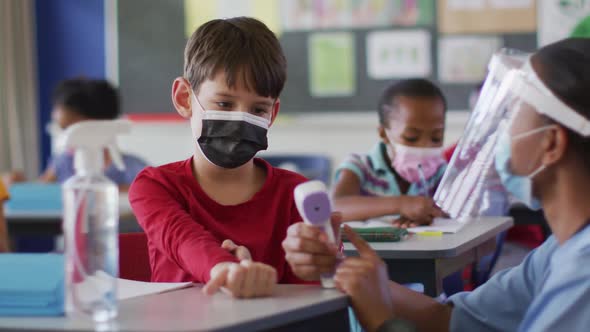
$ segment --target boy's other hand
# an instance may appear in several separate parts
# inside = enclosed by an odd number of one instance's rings
[[[244,246],[239,246],[235,244],[232,240],[228,239],[226,239],[222,244],[222,248],[227,250],[234,255],[237,259],[241,261],[246,260],[252,260],[252,257],[250,251]]]
[[[277,282],[277,272],[273,267],[262,263],[253,262],[250,260],[243,260],[241,263],[227,262],[220,263],[214,266],[210,273],[211,277],[210,281],[203,287],[203,292],[209,295],[216,293],[219,289],[236,298],[247,298],[264,297],[272,295],[274,289]]]
[[[337,244],[331,243],[326,235],[320,228],[300,222],[292,225],[288,228],[286,239],[281,243],[286,254],[286,259],[295,275],[301,279],[309,281],[319,280],[321,274],[333,272],[338,260],[338,248]],[[335,238],[339,239],[339,231],[343,216],[339,213],[333,213],[331,217],[332,228],[335,233]]]
[[[350,296],[353,308],[362,326],[368,331],[374,331],[393,315],[393,300],[390,293],[389,283],[390,283],[385,263],[378,256],[372,248],[354,231],[349,226],[344,226],[344,231],[348,239],[355,247],[359,253],[359,257],[354,257],[346,258],[337,268],[334,280],[337,288]]]
[[[401,196],[402,200],[400,207],[400,213],[401,217],[393,223],[394,226],[403,228],[414,227],[421,225],[427,225],[431,224],[434,218],[443,217],[446,215],[435,203],[433,199],[429,197],[419,196]]]

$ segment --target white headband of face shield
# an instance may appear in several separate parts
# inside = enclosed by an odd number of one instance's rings
[[[515,79],[514,91],[527,103],[533,106],[537,112],[545,115],[585,137],[590,136],[590,120],[581,115],[563,102],[552,93],[540,79],[528,61],[525,66],[514,79]]]

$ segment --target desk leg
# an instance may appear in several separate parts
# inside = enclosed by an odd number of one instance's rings
[[[420,283],[424,285],[424,294],[433,297],[439,296],[442,292],[442,281],[445,277],[462,269],[466,266],[477,261],[482,257],[491,253],[495,250],[496,242],[495,238],[487,241],[474,248],[454,257],[441,259],[385,259],[388,269],[390,279],[400,284],[413,283]]]
[[[300,332],[315,331],[350,331],[350,327],[348,309],[345,308],[340,310],[302,321],[275,328],[271,331],[291,332],[302,331]]]
[[[438,296],[442,291],[442,281],[436,278],[437,273],[435,260],[417,259],[390,259],[384,261],[387,265],[390,279],[400,284],[415,283],[420,283],[424,285],[424,294],[433,297]]]

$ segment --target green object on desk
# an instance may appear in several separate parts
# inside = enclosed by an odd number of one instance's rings
[[[369,242],[397,242],[401,241],[408,235],[408,231],[406,229],[389,227],[372,227],[370,228],[351,228],[356,232],[365,240]],[[345,234],[343,232],[342,237],[343,241],[349,242]]]

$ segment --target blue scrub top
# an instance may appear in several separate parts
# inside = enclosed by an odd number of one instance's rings
[[[590,225],[586,227],[560,246],[553,235],[541,246],[530,253],[520,265],[500,272],[483,285],[471,293],[463,292],[448,298],[454,305],[451,321],[451,331],[525,331],[529,332],[548,331],[590,331]]]

